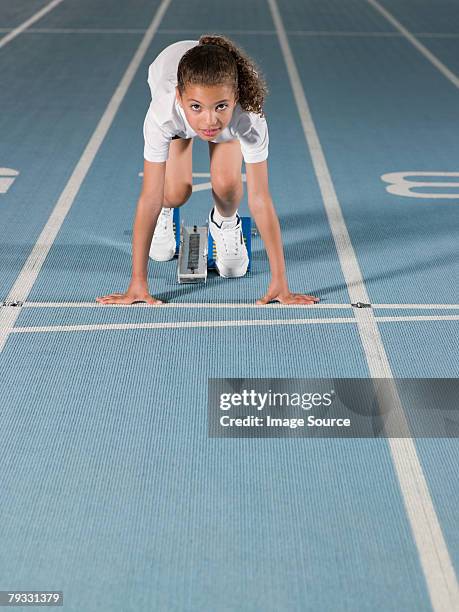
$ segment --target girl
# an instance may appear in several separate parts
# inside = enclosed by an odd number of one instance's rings
[[[157,305],[163,302],[149,294],[147,275],[148,256],[159,261],[172,259],[175,253],[175,242],[172,219],[173,208],[185,204],[192,192],[192,143],[195,136],[209,142],[210,167],[212,190],[215,205],[209,215],[209,229],[215,242],[217,270],[222,277],[239,277],[247,273],[248,255],[242,235],[241,222],[237,210],[243,195],[241,167],[245,160],[249,208],[267,251],[271,272],[271,280],[266,293],[256,304],[265,304],[273,300],[285,304],[313,304],[319,301],[315,296],[291,293],[287,282],[279,222],[269,192],[267,162],[269,137],[262,103],[268,90],[253,61],[225,36],[203,35],[199,40],[181,41],[166,47],[149,67],[148,80],[152,98],[144,123],[144,174],[142,190],[138,201],[133,231],[132,278],[127,291],[96,298],[99,303],[131,304],[139,301]]]

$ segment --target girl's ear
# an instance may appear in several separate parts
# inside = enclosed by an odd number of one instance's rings
[[[181,101],[180,93],[177,85],[176,88],[176,99],[179,104]]]

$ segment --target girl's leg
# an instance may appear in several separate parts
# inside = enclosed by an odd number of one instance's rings
[[[189,198],[192,192],[192,139],[182,139],[178,138],[172,140],[170,144],[169,155],[166,166],[163,207],[155,228],[148,256],[157,261],[167,261],[174,257],[176,249],[176,241],[173,226],[173,208],[182,206]]]
[[[237,277],[244,276],[247,270],[249,261],[247,250],[242,235],[241,221],[236,213],[243,196],[243,187],[241,171],[242,161],[242,154],[239,141],[235,140],[230,142],[218,143],[209,143],[210,165],[212,190],[215,206],[209,216],[209,231],[215,243],[216,249],[216,258],[215,263],[218,273],[224,277]]]
[[[164,207],[173,208],[183,205],[189,198],[192,192],[192,139],[184,139],[178,138],[172,140],[170,144],[169,157],[166,163],[165,185],[164,196]]]
[[[243,186],[241,170],[243,159],[239,141],[234,139],[233,141],[218,143],[209,142],[210,169],[213,198],[218,212],[224,217],[230,217],[235,214],[243,197]]]

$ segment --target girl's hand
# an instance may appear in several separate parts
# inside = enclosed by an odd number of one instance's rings
[[[274,281],[271,282],[265,295],[260,299],[256,301],[256,305],[264,305],[271,301],[277,301],[283,304],[313,304],[319,302],[319,298],[310,295],[295,293],[291,293],[288,288],[287,284]]]
[[[131,283],[125,293],[114,293],[104,296],[95,298],[97,302],[103,304],[131,304],[135,302],[145,302],[152,305],[164,304],[161,300],[155,298],[149,293],[147,284],[143,283]]]

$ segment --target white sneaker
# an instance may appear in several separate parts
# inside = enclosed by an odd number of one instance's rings
[[[236,213],[237,222],[231,221],[223,221],[221,225],[217,224],[213,218],[213,208],[209,215],[209,230],[216,246],[216,258],[215,262],[216,268],[220,276],[228,278],[245,276],[248,268],[249,260],[247,249],[243,238],[241,218]]]
[[[173,226],[173,208],[162,208],[161,212],[158,218],[155,230],[153,236],[149,252],[149,257],[156,261],[165,261],[173,259],[176,251],[176,241]]]

